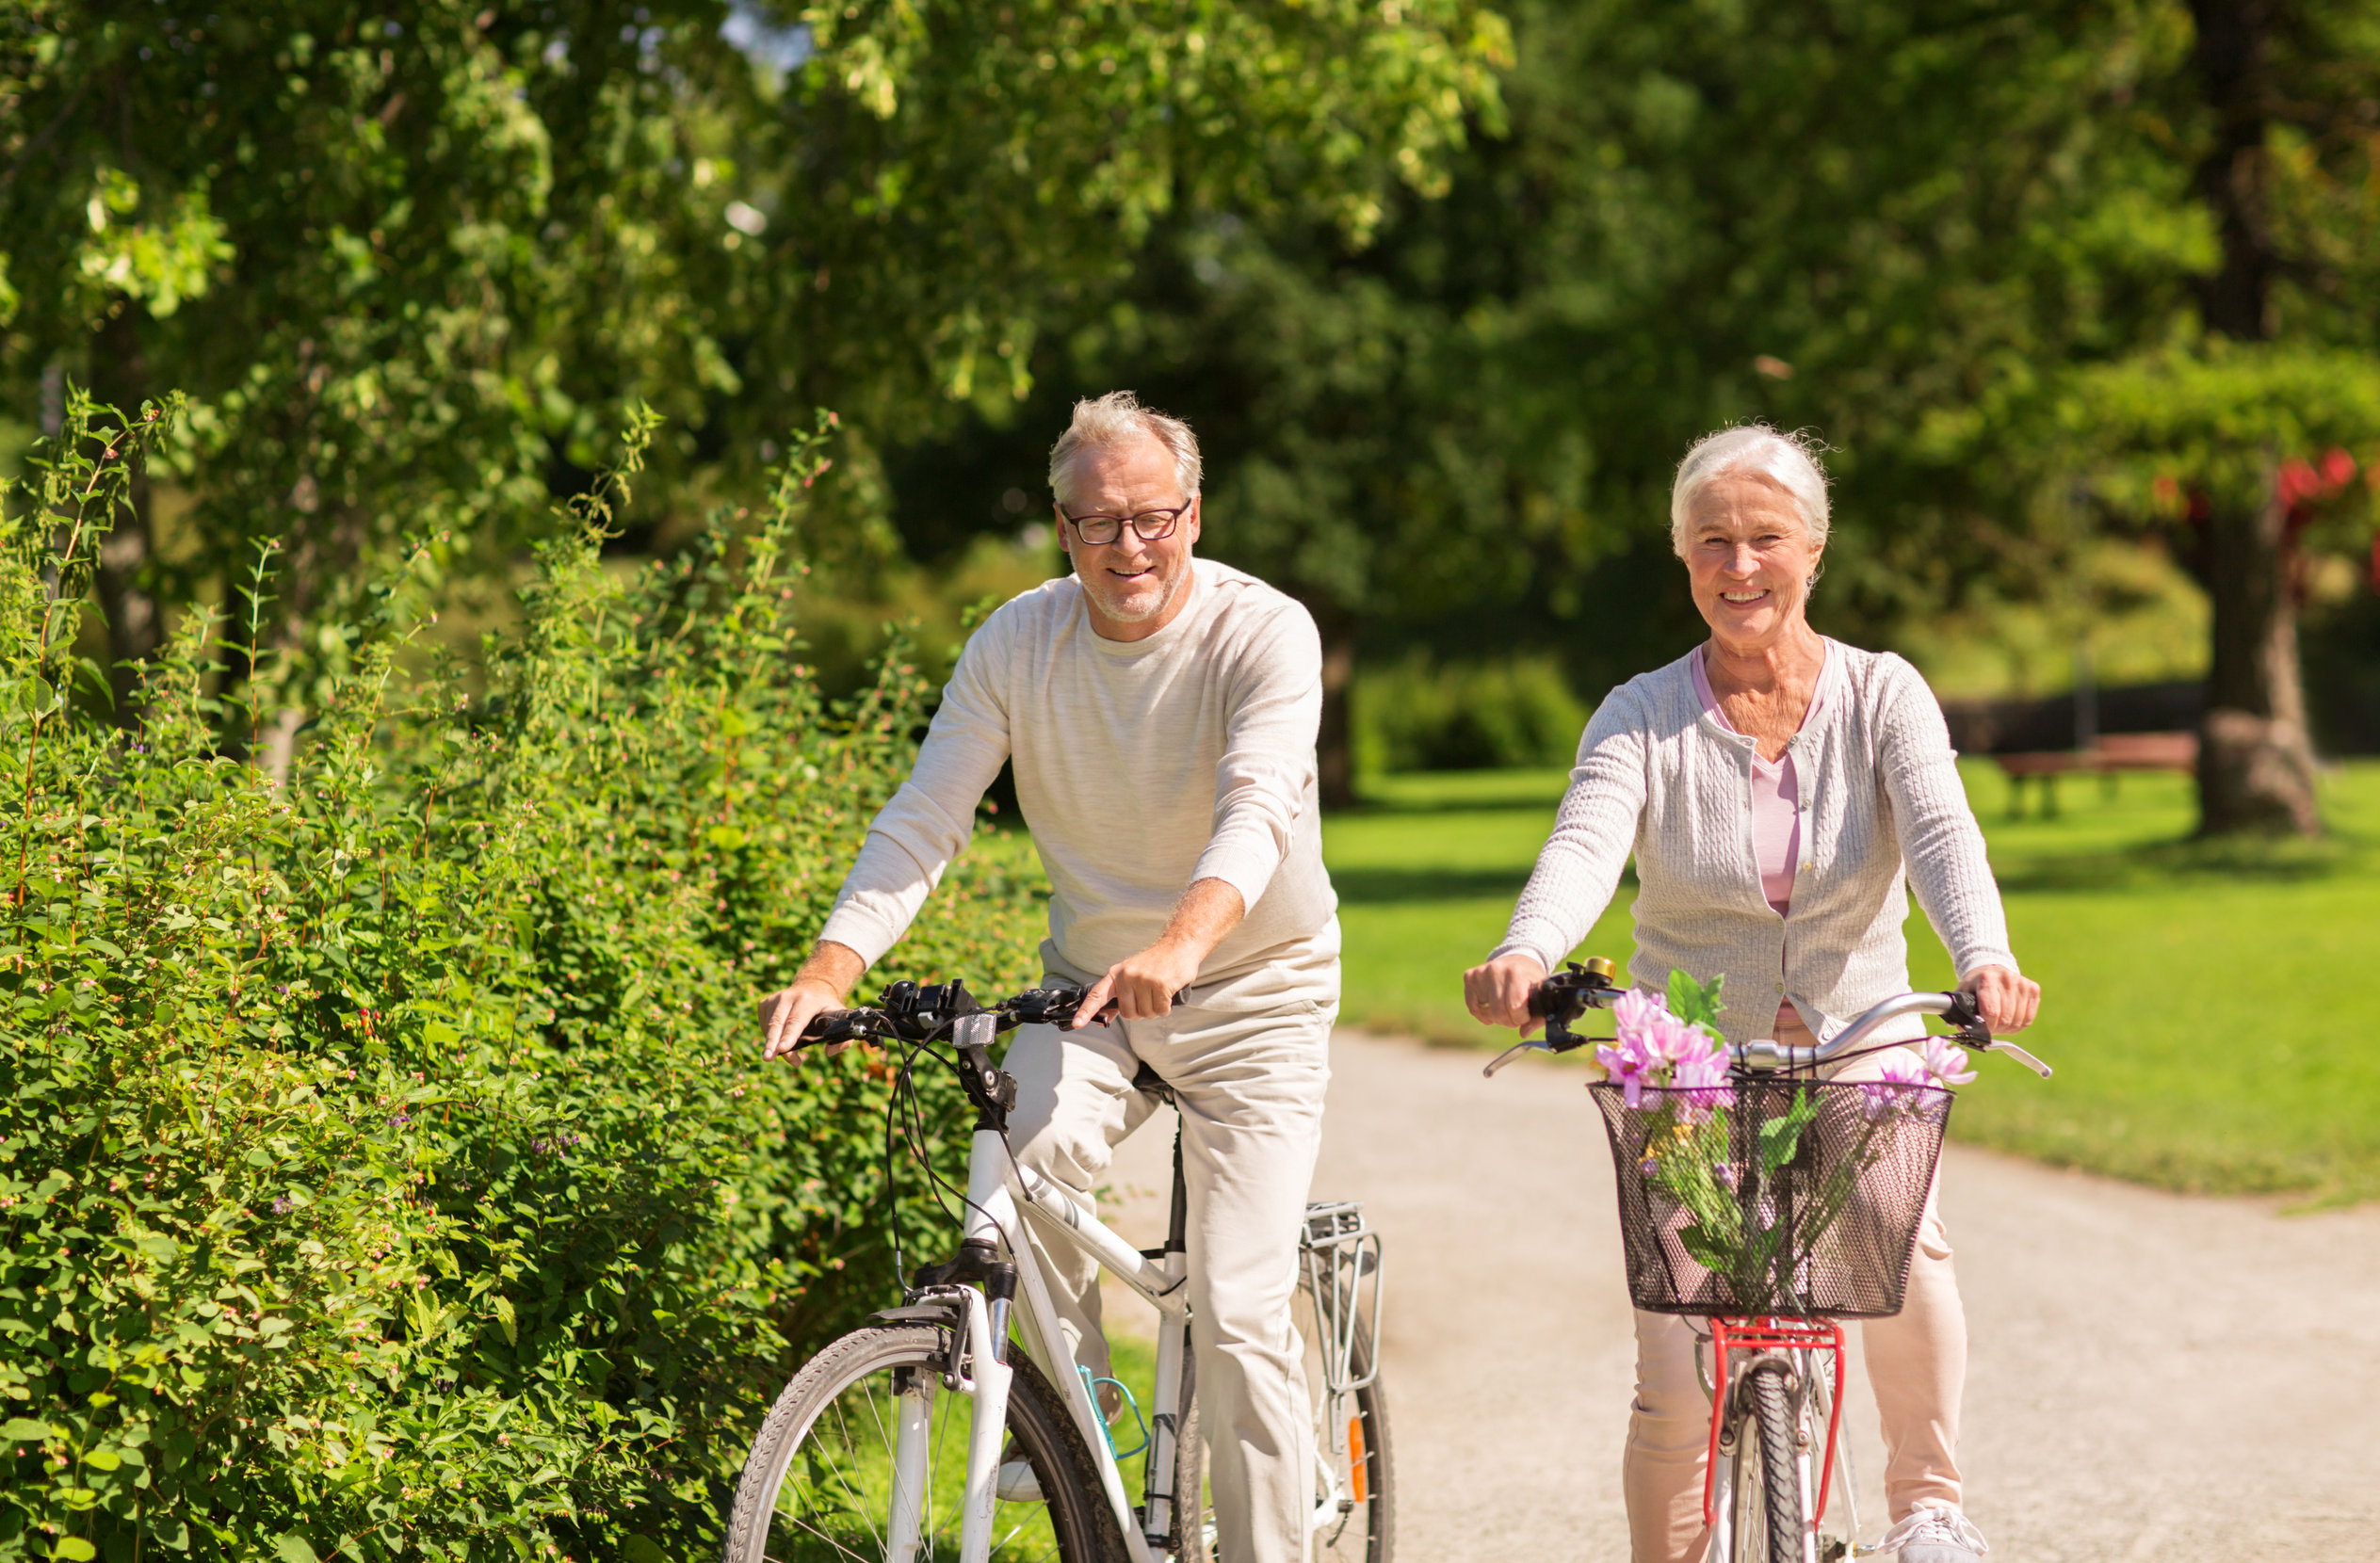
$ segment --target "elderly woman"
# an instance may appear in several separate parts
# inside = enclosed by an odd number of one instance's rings
[[[1673,968],[1724,979],[1723,1025],[1730,1042],[1766,1035],[1802,1046],[1834,1034],[1872,1005],[1907,990],[1904,875],[1994,1030],[2014,1031],[2033,1020],[2039,988],[2018,974],[1981,834],[1967,807],[1942,717],[1922,678],[1900,657],[1848,647],[1814,633],[1805,615],[1829,533],[1827,484],[1809,443],[1759,425],[1729,428],[1697,442],[1678,467],[1671,501],[1673,539],[1711,637],[1681,659],[1612,690],[1587,727],[1566,797],[1500,947],[1465,976],[1466,1004],[1481,1023],[1530,1028],[1526,998],[1599,918],[1633,849],[1640,878],[1631,980],[1660,992]],[[1955,1447],[1965,1364],[1965,1325],[1947,1235],[1929,1196],[1902,1314],[1865,1325],[1864,1350],[1882,1416],[1892,1527],[1883,1540],[1905,1563],[1973,1563],[1986,1543],[1963,1514]],[[1637,1392],[1623,1469],[1634,1563],[1687,1563],[1702,1551],[1701,1491],[1708,1415],[1687,1319],[1639,1313]]]

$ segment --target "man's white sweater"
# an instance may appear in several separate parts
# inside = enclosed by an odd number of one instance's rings
[[[1198,558],[1189,603],[1174,621],[1142,641],[1108,640],[1094,633],[1078,582],[1070,575],[1019,595],[991,615],[964,647],[910,778],[878,815],[820,935],[875,963],[902,934],[948,864],[967,845],[980,798],[1005,761],[1012,760],[1020,807],[1053,888],[1045,959],[1067,975],[1089,979],[1156,941],[1187,886],[1211,877],[1236,888],[1248,912],[1202,966],[1200,983],[1216,982],[1270,963],[1325,965],[1337,955],[1336,899],[1321,862],[1315,751],[1321,702],[1320,635],[1297,602],[1242,572]]]

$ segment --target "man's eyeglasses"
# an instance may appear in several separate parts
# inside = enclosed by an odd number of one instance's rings
[[[1112,544],[1119,540],[1128,518],[1094,513],[1077,517],[1065,511],[1061,505],[1058,511],[1075,529],[1081,541],[1093,546]],[[1195,496],[1177,508],[1141,511],[1129,517],[1128,523],[1136,536],[1143,541],[1162,540],[1174,532],[1180,519],[1195,502]]]

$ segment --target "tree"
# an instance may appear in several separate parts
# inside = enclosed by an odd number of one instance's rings
[[[2291,578],[2297,500],[2283,480],[2289,462],[2335,447],[2380,441],[2380,363],[2372,355],[2380,317],[2380,276],[2371,241],[2380,234],[2380,21],[2368,7],[2311,0],[2193,0],[2194,81],[2202,107],[2195,190],[2219,235],[2220,260],[2196,281],[2203,345],[2146,354],[2133,369],[2126,432],[2164,431],[2159,453],[2203,502],[2205,579],[2215,613],[2198,772],[2202,832],[2319,829]]]
[[[0,371],[22,396],[45,376],[75,372],[127,410],[174,385],[192,392],[202,447],[170,476],[190,497],[181,545],[163,555],[145,494],[100,584],[118,659],[154,649],[157,606],[220,588],[262,536],[285,540],[280,642],[336,659],[308,637],[333,600],[409,527],[433,524],[445,569],[495,568],[542,517],[547,489],[580,481],[603,431],[641,400],[674,417],[656,464],[682,485],[766,459],[762,444],[824,401],[859,412],[862,433],[930,426],[957,405],[1014,395],[1032,339],[1116,270],[1134,237],[1204,201],[1315,211],[1361,232],[1400,181],[1429,178],[1473,105],[1492,98],[1498,24],[1465,1],[1201,4],[1153,15],[1124,2],[822,6],[785,19],[717,1],[417,1],[379,10],[322,0],[232,9],[17,0],[0,19],[0,231],[12,235],[0,303],[12,328]]]

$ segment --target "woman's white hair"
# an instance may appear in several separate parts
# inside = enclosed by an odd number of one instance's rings
[[[1051,489],[1062,498],[1067,469],[1076,455],[1087,449],[1112,449],[1144,436],[1155,439],[1172,457],[1185,503],[1199,494],[1204,466],[1196,438],[1187,422],[1141,406],[1132,391],[1121,390],[1076,402],[1070,425],[1051,449],[1048,471]]]
[[[1706,435],[1691,447],[1679,464],[1673,485],[1670,508],[1674,550],[1682,559],[1688,553],[1687,528],[1692,502],[1700,490],[1714,480],[1730,475],[1758,475],[1778,486],[1793,499],[1815,546],[1823,547],[1829,536],[1830,509],[1826,477],[1819,459],[1827,446],[1807,431],[1782,432],[1768,425],[1754,423],[1736,426]]]

